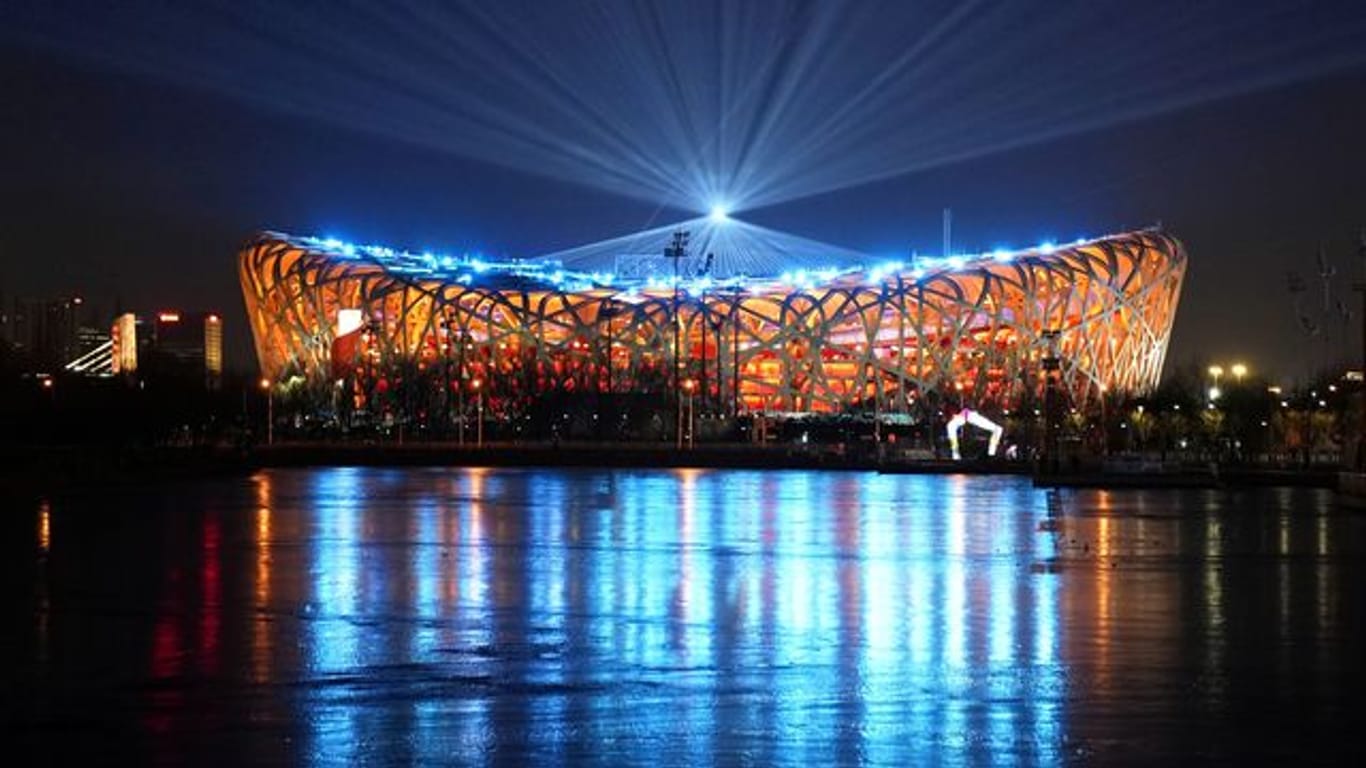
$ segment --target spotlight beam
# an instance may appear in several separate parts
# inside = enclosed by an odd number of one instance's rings
[[[719,222],[708,215],[547,254],[538,258],[557,261],[576,271],[611,273],[617,268],[619,257],[661,256],[675,231],[685,230],[690,233],[690,253],[696,257],[714,256],[712,275],[719,278],[747,275],[774,275],[796,269],[821,270],[834,267],[848,268],[865,264],[871,261],[866,254],[846,248],[770,229],[732,218]]]
[[[330,6],[281,5],[260,0],[214,0],[166,5],[93,4],[67,0],[13,0],[0,6],[0,38],[222,93],[289,115],[302,115],[445,152],[647,200],[704,211],[712,200],[724,199],[737,209],[770,205],[1137,119],[1366,64],[1366,17],[1350,3],[1316,3],[1310,13],[1296,0],[1271,0],[1230,9],[1220,4],[1194,4],[1175,14],[1166,5],[1097,0],[1042,15],[1022,4],[847,2],[700,5],[611,1],[559,6],[523,2]],[[1126,34],[1112,34],[1118,19]]]

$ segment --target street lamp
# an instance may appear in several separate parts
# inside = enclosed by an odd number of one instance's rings
[[[273,389],[268,378],[262,377],[259,382],[260,388],[266,393],[268,406],[267,417],[267,445],[273,445]]]
[[[673,275],[672,318],[674,347],[673,352],[673,362],[674,370],[673,383],[676,388],[682,380],[682,325],[680,315],[680,261],[686,257],[689,235],[689,231],[680,229],[673,233],[670,243],[665,249],[665,257],[673,261]],[[682,406],[675,393],[677,447],[682,448],[681,422],[682,418]]]
[[[1211,365],[1208,369],[1208,373],[1212,379],[1214,388],[1218,387],[1220,377],[1224,374],[1224,369],[1218,365]]]
[[[1231,371],[1239,385],[1241,385],[1244,378],[1248,372],[1247,366],[1241,363],[1236,363],[1231,367]]]
[[[465,379],[467,375],[466,364],[466,355],[469,339],[468,334],[462,331],[457,341],[457,411],[459,415],[457,428],[458,436],[458,443],[462,448],[465,444],[465,437],[467,414],[465,399]]]
[[[41,390],[47,395],[47,404],[49,408],[55,408],[56,391],[54,378],[50,375],[40,373],[39,377]]]
[[[476,448],[482,448],[483,440],[483,410],[482,379],[476,378],[471,381],[471,387],[476,391],[477,402]]]
[[[1044,394],[1044,444],[1042,454],[1048,472],[1056,473],[1058,469],[1058,449],[1057,398],[1061,366],[1059,344],[1060,331],[1053,329],[1042,331],[1042,339],[1047,343],[1047,350],[1041,361],[1045,387]]]
[[[1109,389],[1105,383],[1098,384],[1099,396],[1100,424],[1102,447],[1102,456],[1108,456],[1108,427],[1106,419],[1106,396]]]
[[[692,379],[688,379],[683,382],[683,387],[687,397],[687,421],[686,426],[687,444],[690,449],[694,447],[694,431],[695,427],[694,416],[693,396],[696,388],[697,382]]]
[[[600,439],[608,425],[602,417],[602,403],[604,399],[609,403],[609,416],[615,420],[617,408],[614,393],[614,336],[613,321],[622,311],[621,304],[613,297],[605,298],[599,308],[599,317],[606,322],[606,347],[603,362],[606,378],[606,398],[599,397],[595,404],[596,434]],[[599,378],[595,377],[595,383]]]

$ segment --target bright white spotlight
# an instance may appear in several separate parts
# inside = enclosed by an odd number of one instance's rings
[[[729,221],[729,214],[725,205],[718,203],[712,205],[709,215],[709,219],[714,223],[723,223]]]

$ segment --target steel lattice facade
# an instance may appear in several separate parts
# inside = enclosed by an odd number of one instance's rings
[[[1057,352],[1060,382],[1074,403],[1084,403],[1102,392],[1142,392],[1158,384],[1187,262],[1182,246],[1168,235],[1149,230],[1040,250],[956,260],[886,273],[852,269],[816,284],[792,285],[768,278],[676,291],[669,284],[612,286],[538,269],[470,270],[468,261],[443,265],[382,249],[359,252],[351,246],[268,233],[255,237],[240,253],[240,277],[262,374],[276,380],[289,374],[326,380],[385,376],[394,370],[442,371],[446,387],[477,381],[494,406],[550,392],[675,393],[680,384],[696,390],[704,407],[720,411],[840,412],[856,408],[896,413],[926,392],[952,393],[980,407],[1007,409],[1040,391],[1042,359]],[[338,327],[347,313],[352,327]]]

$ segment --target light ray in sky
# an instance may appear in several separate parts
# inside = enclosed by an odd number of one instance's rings
[[[620,272],[624,259],[649,259],[642,264],[642,271],[656,276],[667,275],[673,267],[663,255],[677,232],[688,232],[688,259],[682,275],[696,278],[702,270],[709,277],[770,276],[794,269],[850,268],[868,263],[870,257],[857,251],[773,230],[729,217],[719,220],[710,215],[548,254],[544,258],[558,261],[568,268],[583,272]]]
[[[1047,5],[939,0],[911,5],[903,2],[638,3],[614,0],[569,4],[522,2],[283,4],[262,1],[110,4],[13,0],[0,8],[0,37],[85,57],[125,69],[216,91],[275,110],[320,119],[446,152],[704,214],[721,199],[733,213],[914,172],[1366,63],[1366,16],[1355,2],[1097,2]]]

